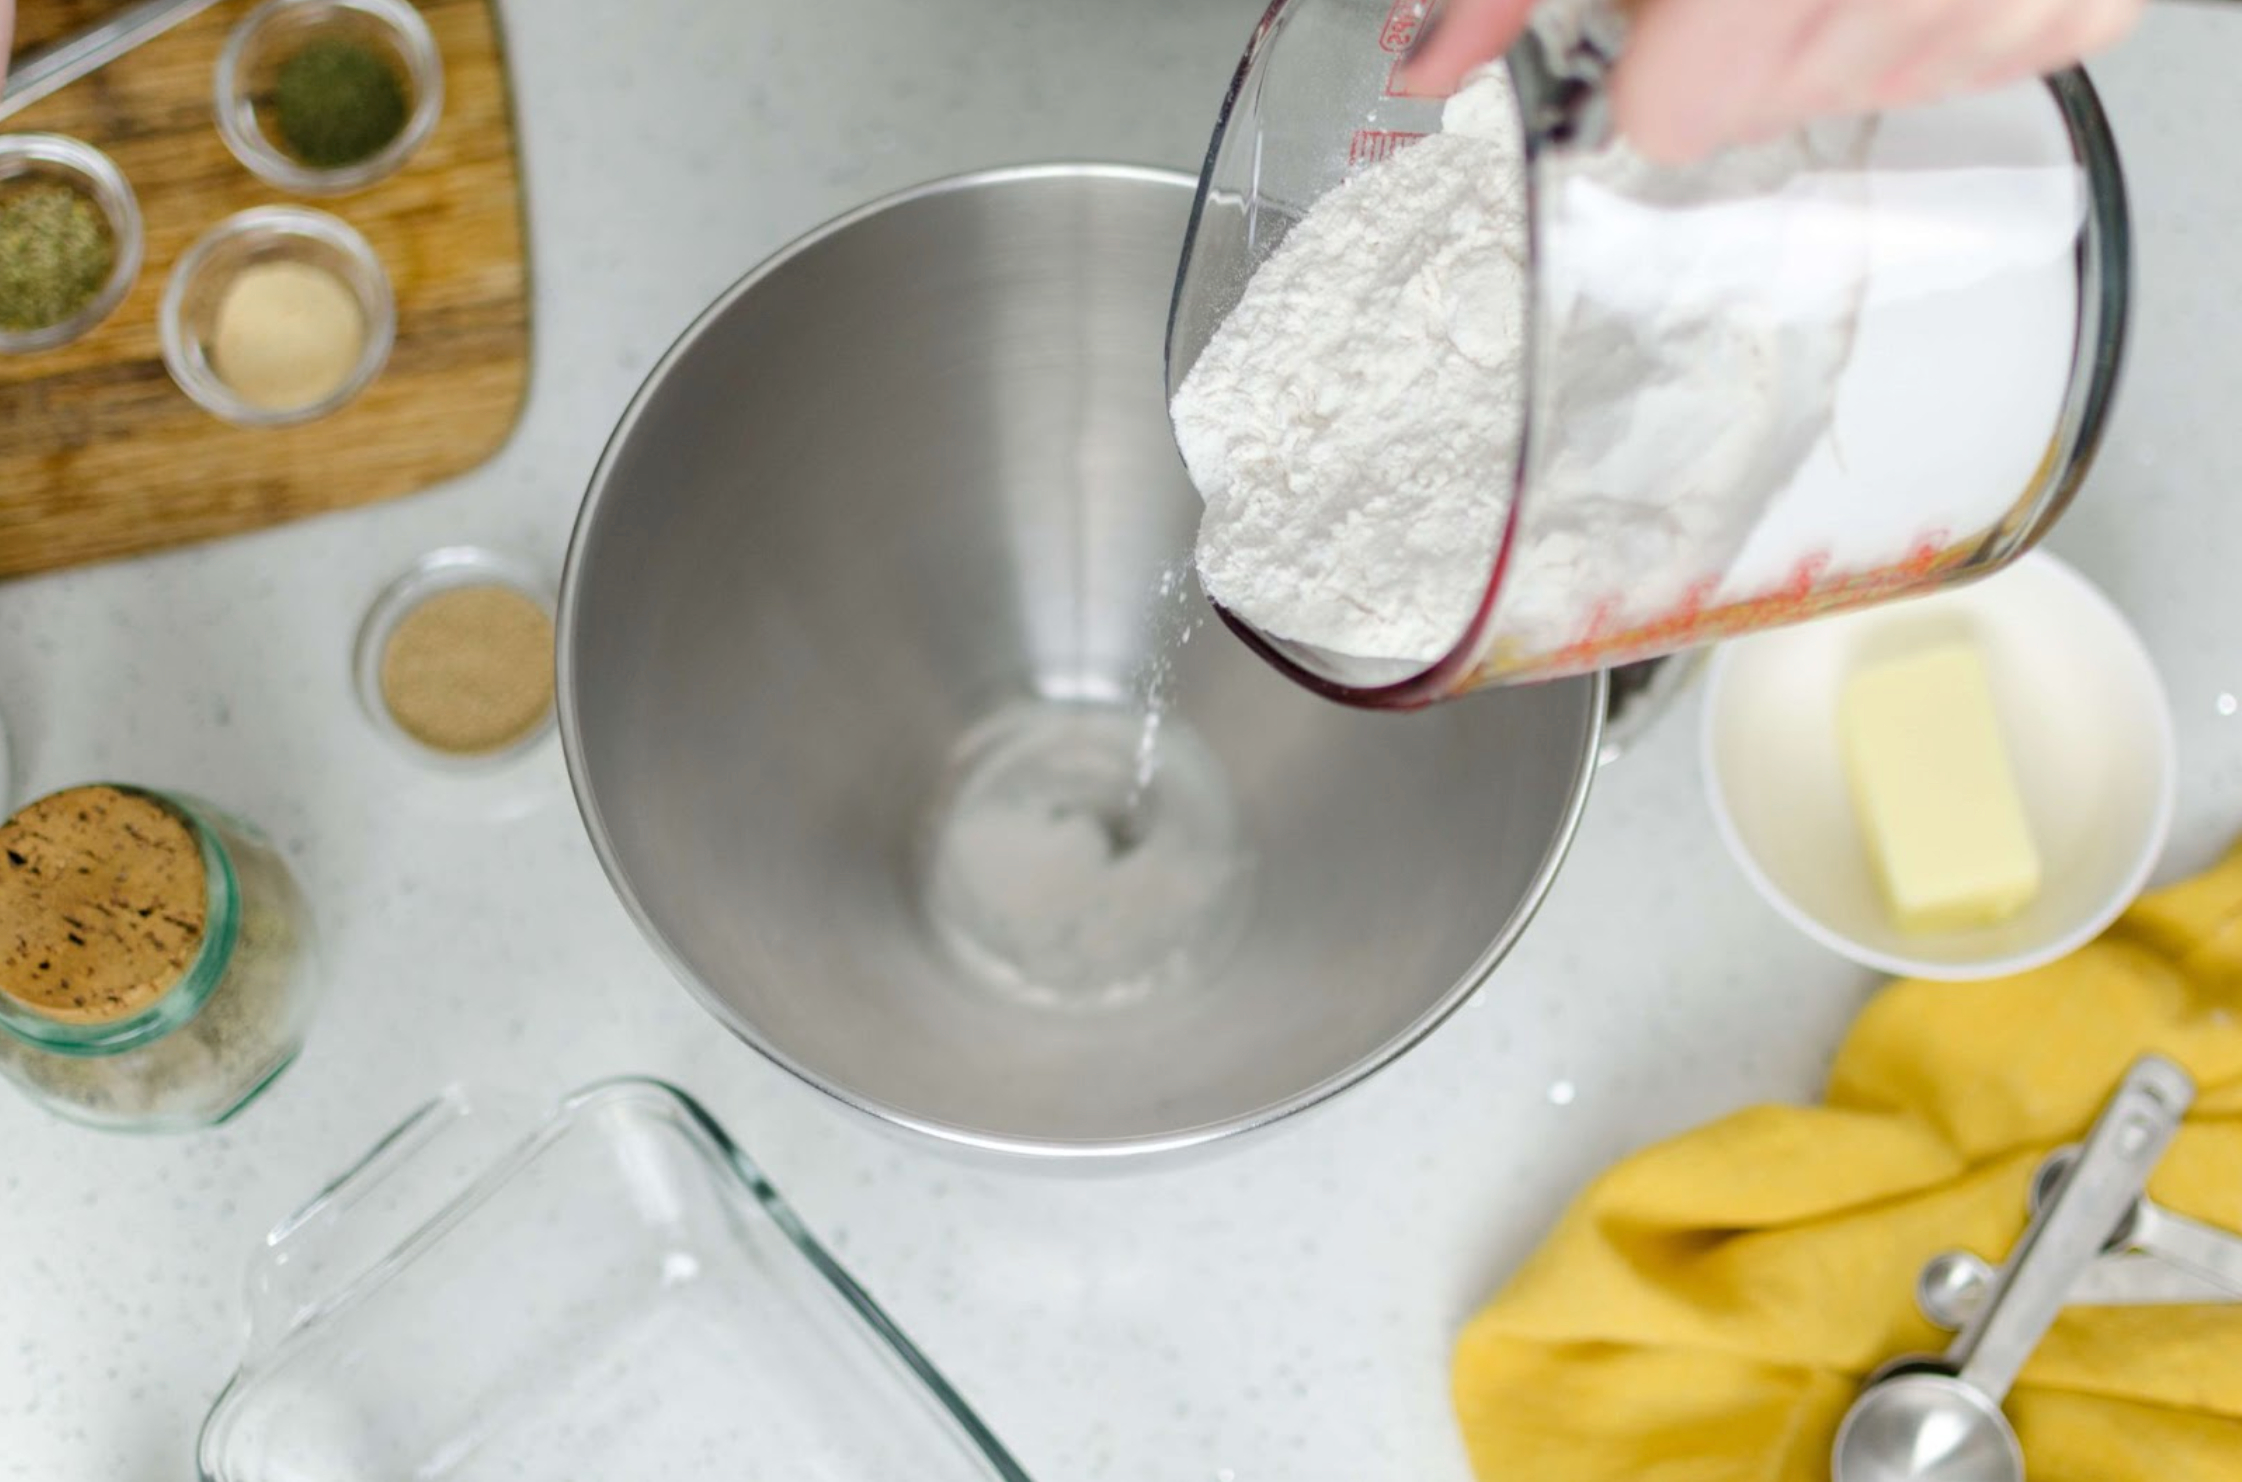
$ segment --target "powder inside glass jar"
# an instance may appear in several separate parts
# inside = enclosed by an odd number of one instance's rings
[[[105,786],[83,786],[32,803],[0,828],[0,994],[51,1020],[80,1024],[110,1023],[143,1011],[188,972],[201,952],[208,907],[206,872],[199,845],[186,823],[152,799]]]
[[[379,678],[383,703],[400,728],[425,746],[467,757],[503,750],[538,729],[552,708],[554,692],[554,627],[540,603],[506,585],[482,584],[448,589],[426,598],[395,624],[382,650]]]

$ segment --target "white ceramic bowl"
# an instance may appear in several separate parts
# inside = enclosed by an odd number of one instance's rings
[[[2169,703],[2151,658],[2118,609],[2082,576],[2053,557],[2036,552],[1998,575],[1949,592],[1739,640],[1717,651],[1709,672],[1703,734],[1704,779],[1722,836],[1754,885],[1793,923],[1835,951],[1878,970],[1926,978],[1973,979],[2016,973],[2066,954],[2101,933],[2143,889],[2165,842],[2174,808],[2175,748]],[[1904,934],[1892,922],[1856,819],[1838,738],[1839,699],[1845,680],[1865,665],[1924,644],[1962,635],[1976,641],[1986,661],[2003,733],[2044,868],[2041,894],[2020,916],[1999,926],[1932,934]]]

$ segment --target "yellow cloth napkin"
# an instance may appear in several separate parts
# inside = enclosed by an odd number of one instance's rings
[[[2143,898],[2106,936],[2067,959],[2022,976],[1970,985],[1897,981],[1872,1000],[1841,1048],[1823,1107],[1757,1107],[1629,1158],[1593,1183],[1538,1252],[1461,1334],[1452,1371],[1454,1400],[1473,1466],[1482,1482],[1825,1482],[1833,1432],[1864,1374],[1890,1355],[1943,1349],[1949,1339],[1915,1313],[1913,1279],[1929,1256],[1959,1246],[1999,1262],[2022,1231],[2032,1170],[2052,1147],[2081,1136],[2136,1055],[2154,1049],[2182,1063],[2200,1085],[2195,1110],[2150,1182],[2154,1197],[2180,1212],[2242,1230],[2242,849],[2203,876]],[[2242,1306],[2070,1310],[2033,1357],[2009,1403],[2034,1482],[2185,1482],[2242,1479]]]

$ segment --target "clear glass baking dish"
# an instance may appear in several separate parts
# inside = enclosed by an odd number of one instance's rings
[[[541,1123],[502,1102],[455,1089],[418,1111],[317,1198],[271,1233],[249,1270],[250,1332],[244,1360],[203,1424],[197,1459],[205,1482],[403,1482],[407,1479],[630,1479],[819,1482],[1028,1482],[1025,1474],[930,1363],[810,1234],[774,1188],[697,1103],[664,1083],[622,1079],[579,1091]]]

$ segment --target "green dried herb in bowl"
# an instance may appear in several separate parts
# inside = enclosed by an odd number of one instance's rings
[[[80,190],[53,180],[0,186],[0,330],[19,333],[44,329],[68,319],[98,296],[114,265],[116,245],[101,206]]]
[[[282,61],[275,71],[272,98],[274,125],[282,146],[301,163],[315,169],[341,169],[369,160],[401,135],[412,111],[406,84],[397,66],[378,48],[338,37],[312,40]]]

